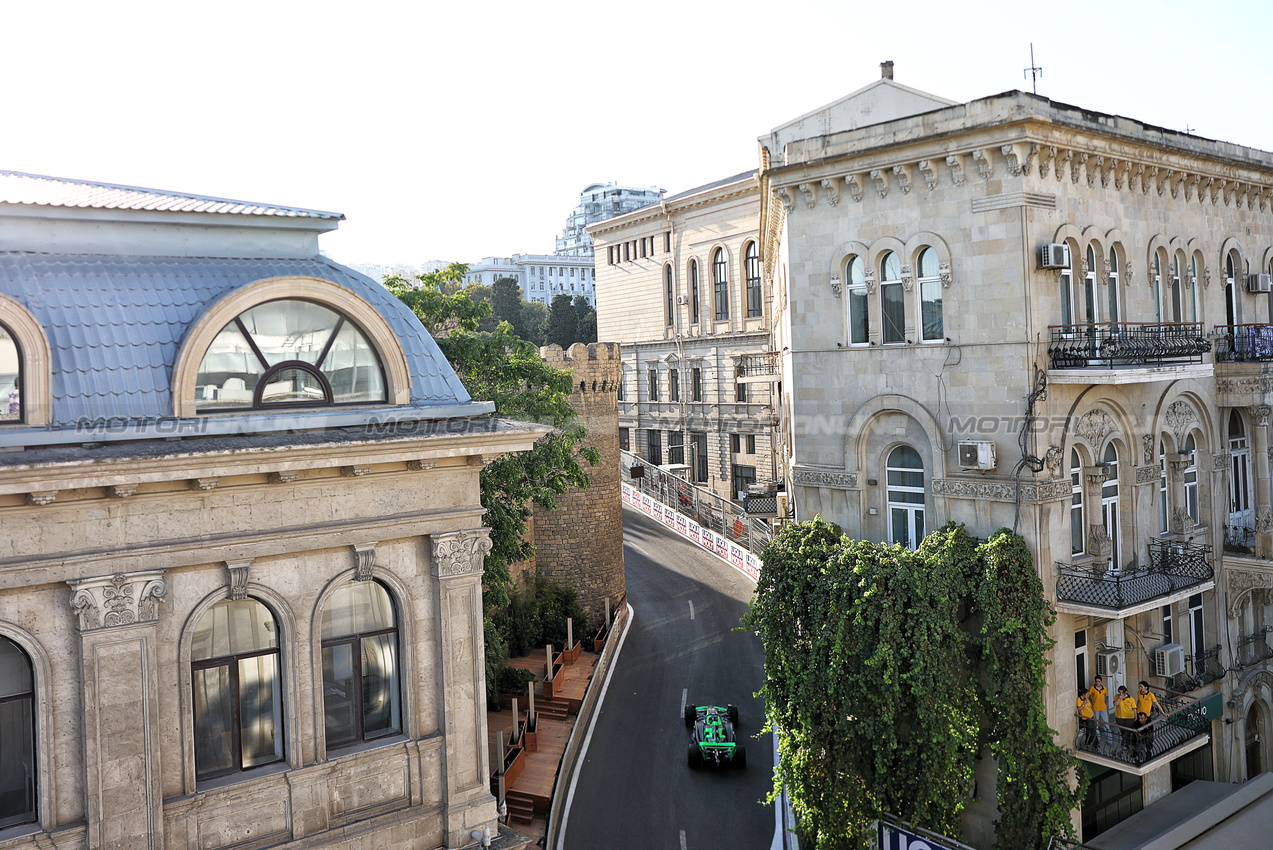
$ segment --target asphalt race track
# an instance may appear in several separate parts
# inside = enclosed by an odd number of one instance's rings
[[[756,738],[763,724],[763,701],[752,696],[762,683],[763,650],[756,635],[737,630],[754,588],[745,576],[637,511],[624,508],[627,599],[635,612],[577,775],[560,845],[568,850],[769,848],[775,834],[774,809],[763,801],[771,788],[773,752],[770,734]],[[748,764],[744,771],[692,771],[686,763],[689,740],[682,713],[685,696],[692,703],[736,704],[741,714],[737,740],[746,744]]]

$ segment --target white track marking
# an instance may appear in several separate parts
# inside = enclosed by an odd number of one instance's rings
[[[692,600],[688,600],[689,604],[689,609],[690,619],[693,620],[695,619],[695,612],[694,605]]]
[[[685,714],[685,710],[687,703],[687,689],[683,689],[681,701],[680,713],[679,716],[683,718]]]
[[[680,850],[687,850],[686,838],[685,831],[681,830],[679,833]]]

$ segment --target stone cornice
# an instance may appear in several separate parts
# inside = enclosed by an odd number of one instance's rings
[[[1017,486],[1015,482],[978,479],[946,478],[932,480],[931,485],[932,495],[988,501],[1015,502],[1017,496]],[[1046,481],[1023,481],[1020,486],[1021,498],[1023,502],[1035,504],[1067,498],[1071,496],[1071,482],[1066,478]]]
[[[745,198],[750,195],[759,193],[759,183],[755,175],[750,175],[738,181],[710,188],[690,196],[669,202],[655,203],[631,212],[588,225],[586,229],[595,240],[611,232],[623,230],[656,221],[665,221],[668,217],[680,214],[699,208]],[[660,232],[665,228],[659,227],[656,232]]]

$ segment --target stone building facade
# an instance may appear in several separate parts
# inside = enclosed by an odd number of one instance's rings
[[[614,612],[626,598],[626,579],[624,571],[622,505],[620,485],[616,396],[620,364],[619,346],[612,343],[574,344],[564,352],[556,344],[539,349],[541,356],[550,366],[571,372],[573,380],[570,404],[578,412],[578,421],[589,431],[585,442],[601,453],[597,466],[584,465],[591,479],[587,489],[574,488],[557,498],[557,509],[551,512],[534,505],[533,520],[536,567],[542,575],[575,588],[592,624],[603,623],[606,599]]]
[[[762,136],[762,234],[766,279],[773,282],[775,325],[784,387],[782,463],[801,519],[820,514],[856,537],[915,545],[925,532],[953,520],[980,537],[1006,525],[1026,538],[1057,617],[1047,692],[1048,723],[1088,766],[1093,788],[1078,820],[1085,838],[1195,778],[1241,781],[1273,765],[1273,683],[1268,636],[1273,626],[1273,520],[1268,429],[1273,393],[1273,312],[1267,276],[1273,269],[1273,154],[1011,92],[959,105],[897,84],[889,62],[882,80]],[[1188,733],[1157,744],[1151,758],[1139,763],[1115,747],[1079,746],[1074,700],[1099,669],[1114,685],[1149,680],[1190,721]],[[969,827],[975,840],[989,833],[988,815]]]
[[[768,283],[762,278],[759,234],[760,196],[755,172],[747,172],[681,193],[661,203],[590,226],[596,246],[598,338],[620,342],[623,364],[618,402],[621,448],[638,453],[654,465],[685,465],[692,480],[728,498],[737,499],[748,485],[781,482],[784,474],[773,448],[779,385],[770,382],[770,369],[748,370],[749,356],[759,363],[770,349],[773,304]]]
[[[473,843],[473,832],[499,832],[488,767],[481,597],[482,556],[488,546],[477,477],[489,458],[529,447],[545,429],[490,419],[490,404],[473,402],[415,317],[378,284],[319,256],[317,236],[338,226],[337,214],[5,172],[0,173],[0,346],[17,369],[0,433],[0,841],[7,847],[453,847]]]

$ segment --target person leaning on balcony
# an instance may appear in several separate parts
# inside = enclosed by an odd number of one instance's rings
[[[1080,747],[1097,745],[1097,736],[1093,719],[1094,715],[1089,696],[1087,692],[1080,692],[1076,702],[1076,707],[1079,718],[1080,732]]]
[[[1135,722],[1139,733],[1136,757],[1137,763],[1142,763],[1152,757],[1154,729],[1148,715],[1144,712],[1138,712]]]
[[[1147,681],[1142,680],[1139,684],[1139,693],[1137,699],[1137,713],[1143,713],[1148,717],[1152,717],[1153,711],[1157,710],[1160,714],[1164,713],[1157,699],[1149,690],[1149,685]]]
[[[1094,679],[1094,683],[1088,692],[1095,718],[1099,737],[1103,739],[1105,746],[1112,746],[1112,737],[1109,729],[1108,692],[1104,685],[1102,676],[1096,675]]]
[[[1136,701],[1129,693],[1126,686],[1120,685],[1114,697],[1114,712],[1116,724],[1120,727],[1121,743],[1122,748],[1130,748],[1133,736],[1131,729],[1135,727],[1136,723],[1137,706]]]

